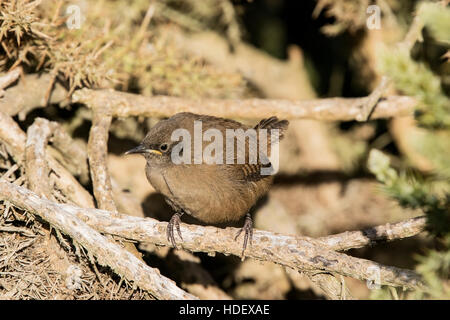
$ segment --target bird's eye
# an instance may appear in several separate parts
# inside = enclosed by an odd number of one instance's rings
[[[165,151],[167,151],[168,147],[168,145],[164,143],[165,144],[161,144],[160,146],[160,150],[164,152]]]

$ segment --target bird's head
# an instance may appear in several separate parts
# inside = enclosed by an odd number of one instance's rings
[[[177,129],[177,125],[169,119],[158,122],[155,126],[153,126],[139,145],[125,153],[126,155],[131,154],[142,154],[146,158],[148,165],[159,165],[171,163],[171,152],[173,147],[178,141],[171,141],[172,132]]]

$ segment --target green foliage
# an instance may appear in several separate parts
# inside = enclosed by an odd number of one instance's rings
[[[419,7],[418,12],[419,16],[425,25],[430,31],[433,37],[437,40],[445,43],[450,45],[450,8],[436,3],[431,3],[423,2]]]
[[[381,68],[384,73],[390,76],[393,80],[397,89],[407,95],[416,97],[419,102],[417,109],[419,123],[426,127],[439,128],[450,128],[450,101],[446,95],[442,91],[440,78],[434,74],[424,63],[414,61],[410,56],[409,51],[402,48],[387,50],[381,53]]]
[[[389,157],[374,148],[369,154],[368,165],[369,170],[376,176],[379,181],[383,183],[383,190],[398,201],[403,207],[407,207],[415,209],[421,209],[427,214],[429,227],[429,231],[436,235],[441,236],[450,233],[450,195],[440,195],[436,193],[432,182],[423,180],[419,177],[404,173],[398,174],[396,170],[391,167]]]
[[[450,299],[450,285],[448,280],[450,273],[450,235],[448,235],[443,239],[443,243],[447,249],[446,251],[429,250],[426,255],[417,257],[419,263],[417,270],[423,277],[428,286],[427,294],[432,298],[439,299],[444,299],[442,298]]]
[[[427,65],[423,62],[413,60],[410,55],[410,51],[408,46],[400,45],[394,48],[387,49],[380,53],[381,57],[380,62],[380,68],[382,72],[390,76],[393,80],[397,89],[407,95],[416,97],[419,103],[417,107],[417,118],[421,126],[432,128],[450,128],[450,100],[442,90],[440,77],[432,72]],[[407,37],[421,39],[421,26],[425,26],[429,30],[432,37],[444,45],[450,45],[450,8],[438,3],[423,2],[418,6],[416,23],[420,28],[416,27],[411,28],[410,33],[416,33]]]
[[[449,280],[450,260],[450,159],[447,154],[450,149],[450,100],[443,91],[441,84],[441,78],[436,74],[432,72],[425,62],[412,59],[408,48],[402,45],[393,48],[384,50],[381,54],[380,64],[381,70],[391,78],[399,91],[405,94],[416,97],[418,104],[416,111],[416,118],[423,129],[417,130],[407,138],[410,144],[417,152],[428,160],[433,168],[432,178],[424,179],[417,175],[399,173],[391,167],[389,158],[378,150],[372,150],[369,155],[368,168],[383,185],[383,190],[405,207],[422,210],[427,216],[427,228],[434,240],[436,248],[416,257],[418,264],[415,269],[422,275],[426,285],[426,290],[409,293],[404,298],[426,299],[450,299],[450,284]],[[418,6],[416,22],[418,26],[425,26],[433,38],[445,46],[450,44],[450,9],[438,3],[423,2]],[[382,290],[372,295],[373,298],[386,298],[388,291]],[[421,32],[421,28],[417,28],[417,33]],[[415,36],[420,38],[419,33]],[[416,31],[413,27],[412,32]]]
[[[450,149],[450,130],[442,130],[436,131],[424,130],[422,134],[412,135],[410,141],[416,150],[421,154],[427,157],[435,169],[435,174],[449,180],[450,178],[450,159],[448,152]]]
[[[439,195],[434,192],[433,184],[428,181],[422,181],[417,177],[398,172],[390,166],[390,160],[388,156],[379,151],[374,149],[370,153],[368,161],[368,168],[375,175],[379,181],[383,183],[383,190],[399,202],[402,206],[416,209],[420,209],[426,214],[428,231],[435,236],[441,247],[440,250],[429,250],[425,255],[416,257],[419,263],[416,269],[423,277],[427,287],[424,292],[417,292],[413,293],[413,297],[418,298],[450,298],[450,285],[449,281],[450,259],[450,194]],[[381,298],[383,294],[377,293],[376,297]]]

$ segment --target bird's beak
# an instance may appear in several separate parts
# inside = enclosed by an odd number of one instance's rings
[[[153,153],[158,155],[162,155],[162,153],[160,151],[151,149],[147,149],[144,145],[141,144],[136,147],[132,149],[125,152],[125,155],[134,154],[138,154]]]

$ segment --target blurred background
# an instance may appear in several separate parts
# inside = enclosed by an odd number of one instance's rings
[[[371,291],[363,281],[345,278],[346,286],[355,299],[450,299],[449,273],[450,267],[450,102],[450,9],[447,1],[375,0],[307,0],[237,0],[35,1],[18,0],[0,2],[0,72],[22,67],[21,81],[5,91],[0,101],[0,110],[13,117],[25,132],[37,116],[59,122],[83,149],[87,146],[92,113],[83,105],[70,103],[70,95],[79,88],[109,88],[148,96],[165,95],[195,99],[206,98],[255,98],[305,100],[333,97],[360,97],[369,95],[386,75],[391,80],[383,95],[407,95],[417,99],[416,115],[366,121],[327,121],[293,120],[281,145],[281,167],[271,191],[254,215],[255,228],[282,233],[317,237],[399,221],[422,215],[429,217],[428,231],[412,238],[351,250],[348,254],[392,266],[413,269],[422,274],[430,288],[427,292],[394,290],[384,287]],[[194,254],[141,244],[139,248],[148,263],[189,291],[209,298],[264,299],[326,299],[323,291],[305,275],[271,263],[220,255]],[[99,268],[99,276],[88,259],[77,257],[70,246],[62,250],[57,246],[44,245],[37,241],[14,254],[14,259],[0,260],[0,272],[18,270],[32,278],[33,285],[11,294],[12,287],[20,281],[21,275],[0,276],[0,294],[17,299],[35,298],[50,299],[149,298],[146,294],[117,279],[105,268]],[[108,165],[115,190],[124,201],[116,200],[119,211],[169,221],[170,209],[148,183],[144,174],[145,160],[138,156],[123,157],[123,152],[135,146],[159,119],[129,117],[112,121],[108,146]],[[80,264],[85,285],[76,290],[70,290],[64,285],[65,278],[53,261],[54,252]],[[0,225],[25,225],[35,232],[46,226],[36,221],[30,222],[25,213],[11,211],[4,205],[0,209]],[[0,232],[0,239],[10,247],[24,243],[26,236]],[[14,165],[0,140],[0,176]],[[88,172],[74,169],[75,176],[91,192],[92,186]],[[381,150],[381,154],[367,163],[371,149]],[[9,256],[10,252],[0,245],[0,255]],[[252,125],[259,121],[236,119]],[[17,180],[23,173],[19,170],[13,174]],[[26,266],[24,260],[35,261]]]

